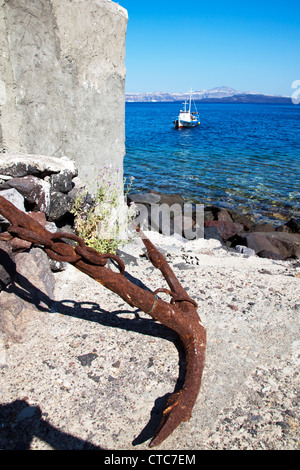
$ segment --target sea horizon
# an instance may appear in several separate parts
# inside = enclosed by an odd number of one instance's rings
[[[172,102],[181,101],[189,98],[190,91],[192,92],[192,96],[195,101],[199,103],[218,102],[224,103],[229,102],[240,103],[246,103],[291,104],[299,103],[298,90],[290,95],[286,95],[267,93],[263,93],[259,91],[242,91],[225,85],[209,89],[191,90],[183,92],[159,91],[133,92],[125,91],[125,102]]]

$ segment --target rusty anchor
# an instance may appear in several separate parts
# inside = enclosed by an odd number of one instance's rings
[[[180,423],[188,421],[191,417],[193,408],[199,393],[205,361],[206,339],[206,331],[198,315],[196,302],[189,297],[186,291],[182,286],[164,257],[140,229],[136,227],[146,248],[149,259],[155,267],[161,271],[170,289],[158,289],[153,292],[144,289],[134,284],[124,276],[125,268],[124,264],[118,256],[111,254],[100,254],[95,250],[86,246],[83,240],[74,234],[66,233],[51,233],[27,214],[19,210],[2,196],[0,196],[0,213],[11,223],[6,232],[0,233],[0,240],[10,241],[14,237],[20,238],[42,247],[49,257],[55,260],[68,262],[119,296],[132,307],[139,309],[178,334],[183,344],[186,357],[186,367],[183,387],[177,392],[170,395],[165,406],[160,424],[148,447],[152,448],[159,445],[170,436]],[[118,264],[119,272],[114,271],[106,267],[108,259],[112,259]],[[161,299],[158,294],[162,292],[167,293],[171,298],[170,304]],[[71,240],[76,242],[75,247],[69,243],[65,240]]]

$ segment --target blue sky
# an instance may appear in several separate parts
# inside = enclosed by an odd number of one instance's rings
[[[119,0],[119,4],[127,9],[129,17],[126,44],[126,92],[149,92],[158,91],[185,92],[192,88],[194,90],[209,89],[224,85],[232,87],[238,90],[289,96],[293,93],[292,82],[300,79],[300,1],[256,1],[230,1],[140,0]]]

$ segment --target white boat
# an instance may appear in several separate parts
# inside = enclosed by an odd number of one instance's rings
[[[191,109],[192,99],[192,90],[190,93],[189,105],[189,109],[187,109],[187,101],[184,102],[184,109],[180,111],[179,116],[175,118],[173,122],[176,129],[187,127],[194,127],[200,124],[199,115],[194,102],[195,110],[193,113]]]

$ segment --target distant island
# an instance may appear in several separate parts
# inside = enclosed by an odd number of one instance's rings
[[[242,92],[226,86],[221,86],[209,90],[193,91],[193,97],[194,101],[208,103],[249,103],[284,104],[292,104],[291,97],[284,96],[268,95],[251,92]],[[184,101],[189,99],[189,93],[150,92],[149,92],[147,93],[126,93],[125,98],[126,102],[171,102]]]

